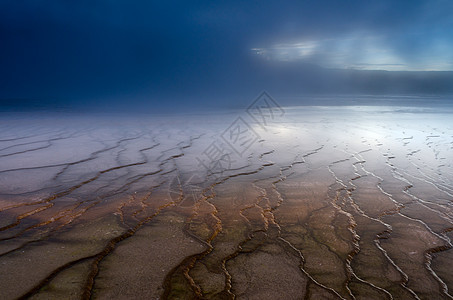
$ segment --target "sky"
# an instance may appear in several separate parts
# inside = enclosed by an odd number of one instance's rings
[[[3,103],[35,101],[60,105],[106,105],[159,107],[163,105],[176,106],[240,106],[264,90],[276,96],[295,96],[324,93],[337,94],[421,94],[453,94],[453,0],[316,1],[118,1],[109,0],[89,1],[70,1],[0,0],[0,98]]]

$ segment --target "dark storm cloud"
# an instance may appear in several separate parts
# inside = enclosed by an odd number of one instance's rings
[[[312,88],[329,79],[334,87],[338,85],[336,72],[318,69],[310,64],[322,65],[322,61],[334,61],[332,67],[340,67],[337,62],[355,67],[408,65],[414,69],[441,64],[445,67],[452,64],[453,27],[452,2],[440,0],[429,1],[229,1],[45,1],[3,0],[0,4],[0,98],[63,99],[58,101],[126,101],[130,99],[155,103],[162,99],[174,99],[173,104],[200,99],[224,99],[249,98],[263,89],[300,92],[299,87]],[[306,59],[280,63],[262,60],[253,53],[252,48],[270,49],[276,45],[293,45],[309,41],[318,45]],[[369,55],[361,61],[351,61],[370,52],[367,41],[375,37],[379,40],[377,51],[392,53],[392,60],[373,63],[377,55]],[[354,90],[355,82],[350,82],[342,91]],[[348,48],[344,49],[344,41],[350,41]],[[444,70],[441,65],[430,68]],[[424,61],[423,67],[416,64]]]

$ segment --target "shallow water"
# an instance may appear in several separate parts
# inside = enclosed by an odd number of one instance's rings
[[[27,297],[35,299],[87,298],[154,299],[231,298],[252,299],[448,299],[453,288],[451,239],[453,227],[453,110],[447,107],[434,109],[426,107],[343,106],[339,107],[286,107],[284,112],[263,118],[254,118],[242,111],[159,116],[152,115],[60,114],[8,114],[0,117],[0,299]]]

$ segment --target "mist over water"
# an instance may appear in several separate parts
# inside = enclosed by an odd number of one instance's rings
[[[108,1],[46,2],[0,1],[0,299],[437,299],[453,298],[453,210],[453,5],[451,1],[278,1],[256,2]]]
[[[450,1],[437,0],[433,1],[385,1],[371,4],[354,1],[341,6],[334,1],[308,2],[290,1],[283,3],[271,1],[264,5],[253,2],[205,3],[189,4],[176,1],[159,2],[137,1],[132,4],[123,2],[109,3],[102,1],[96,4],[88,2],[50,4],[46,3],[3,1],[0,5],[0,107],[15,105],[21,109],[32,109],[36,107],[104,110],[114,108],[118,110],[184,110],[206,108],[244,108],[264,90],[278,99],[292,97],[300,100],[281,105],[304,105],[307,96],[332,95],[453,95],[453,45]]]

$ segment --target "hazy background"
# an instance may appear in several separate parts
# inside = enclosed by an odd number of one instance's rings
[[[245,108],[262,90],[266,90],[283,105],[315,104],[319,99],[329,98],[328,104],[335,104],[358,95],[419,95],[441,97],[448,100],[453,91],[453,0],[401,1],[217,1],[66,1],[0,0],[0,109],[15,109],[22,110],[39,108],[160,111],[208,108]],[[347,95],[332,101],[332,96]]]

